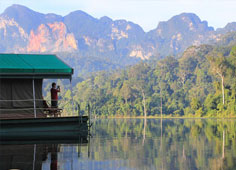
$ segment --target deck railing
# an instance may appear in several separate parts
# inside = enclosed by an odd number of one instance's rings
[[[63,109],[71,109],[72,113],[72,115],[76,115],[81,116],[80,107],[81,106],[77,103],[75,102],[74,104],[73,100],[55,100],[37,99],[19,99],[17,100],[0,100],[0,113],[6,111],[34,111],[39,110],[44,111],[48,109],[54,110],[62,108],[61,109],[62,113],[63,111]],[[33,103],[35,100],[35,104],[34,107],[27,107],[23,108],[19,107],[11,108],[1,108],[1,102],[32,102],[31,105],[33,105]],[[58,101],[61,103],[60,106],[61,107],[51,107],[50,102],[53,101]],[[89,104],[86,106],[87,110],[86,108],[89,117],[90,119],[90,106]],[[42,107],[37,107],[38,102],[43,102],[39,105]],[[72,104],[71,107],[64,108],[69,104]],[[37,114],[36,112],[35,118],[37,118]]]

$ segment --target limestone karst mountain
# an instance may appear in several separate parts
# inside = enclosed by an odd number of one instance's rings
[[[223,36],[229,32],[236,31],[235,23],[230,23],[224,28],[220,28],[215,31],[213,27],[208,26],[207,21],[202,21],[197,15],[190,13],[184,13],[177,15],[166,21],[160,22],[156,28],[146,33],[138,24],[124,20],[113,20],[106,16],[99,19],[95,18],[80,10],[72,12],[65,16],[53,14],[43,14],[32,10],[24,6],[18,5],[12,5],[5,10],[0,16],[0,52],[37,53],[75,53],[86,58],[91,57],[101,60],[106,60],[106,64],[118,64],[122,66],[134,63],[138,60],[142,60],[149,59],[154,56],[161,57],[168,55],[177,55],[182,52],[191,45],[199,45],[205,43],[215,43],[221,40]]]

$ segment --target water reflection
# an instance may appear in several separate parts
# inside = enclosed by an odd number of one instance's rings
[[[198,119],[174,119],[170,120],[166,119],[160,120],[149,119],[145,120],[137,119],[121,119],[117,120],[113,119],[111,120],[96,120],[91,130],[92,138],[81,139],[76,141],[41,141],[33,142],[21,141],[21,146],[14,142],[8,143],[2,143],[0,146],[0,170],[6,170],[16,168],[26,170],[32,170],[33,167],[36,170],[63,170],[92,169],[96,170],[105,169],[125,169],[129,170],[138,169],[185,170],[210,169],[214,170],[227,169],[236,169],[236,120]]]
[[[166,169],[170,170],[181,169],[215,169],[236,169],[236,121],[227,119],[222,120],[212,119],[169,119],[157,120],[150,119],[146,120],[104,120],[96,122],[93,130],[96,131],[91,144],[91,151],[92,159],[97,160],[115,160],[120,159],[128,162],[126,164],[128,168],[141,169]],[[93,147],[98,145],[100,147]]]
[[[78,169],[78,166],[76,166],[76,162],[81,156],[81,151],[87,148],[88,142],[87,138],[78,138],[78,140],[67,140],[61,141],[63,140],[57,141],[45,141],[47,140],[41,141],[27,141],[21,140],[20,143],[22,144],[14,144],[18,141],[4,141],[0,146],[0,169],[3,170],[17,169],[22,170],[48,170],[71,169]],[[63,142],[65,144],[59,144]]]

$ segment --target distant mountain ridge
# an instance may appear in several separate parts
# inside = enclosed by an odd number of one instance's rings
[[[32,10],[22,5],[12,5],[5,10],[0,16],[0,52],[35,53],[78,53],[82,56],[88,57],[105,58],[110,59],[117,62],[122,61],[121,66],[127,59],[136,61],[138,59],[149,59],[154,56],[159,57],[169,55],[176,55],[182,52],[191,45],[198,45],[209,42],[214,43],[218,42],[222,40],[223,35],[236,30],[236,22],[227,24],[225,28],[220,28],[215,31],[213,27],[208,26],[207,21],[202,21],[196,14],[188,13],[184,13],[177,15],[166,21],[159,23],[156,29],[146,32],[138,24],[124,20],[113,20],[106,16],[99,19],[95,18],[80,10],[72,12],[65,16],[53,14],[43,14]]]

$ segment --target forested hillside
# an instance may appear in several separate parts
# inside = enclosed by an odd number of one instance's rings
[[[81,105],[82,110],[85,110],[87,103],[91,104],[93,112],[96,116],[186,116],[192,116],[201,117],[210,116],[214,117],[221,116],[235,116],[236,110],[236,46],[231,46],[223,47],[207,45],[192,46],[187,49],[179,59],[169,56],[157,62],[142,62],[123,70],[111,73],[101,72],[79,83],[73,88],[73,92],[66,89],[62,95],[67,102],[73,98],[76,103]],[[70,104],[65,106],[65,111],[70,114],[72,106]],[[61,100],[61,107],[66,103]]]

